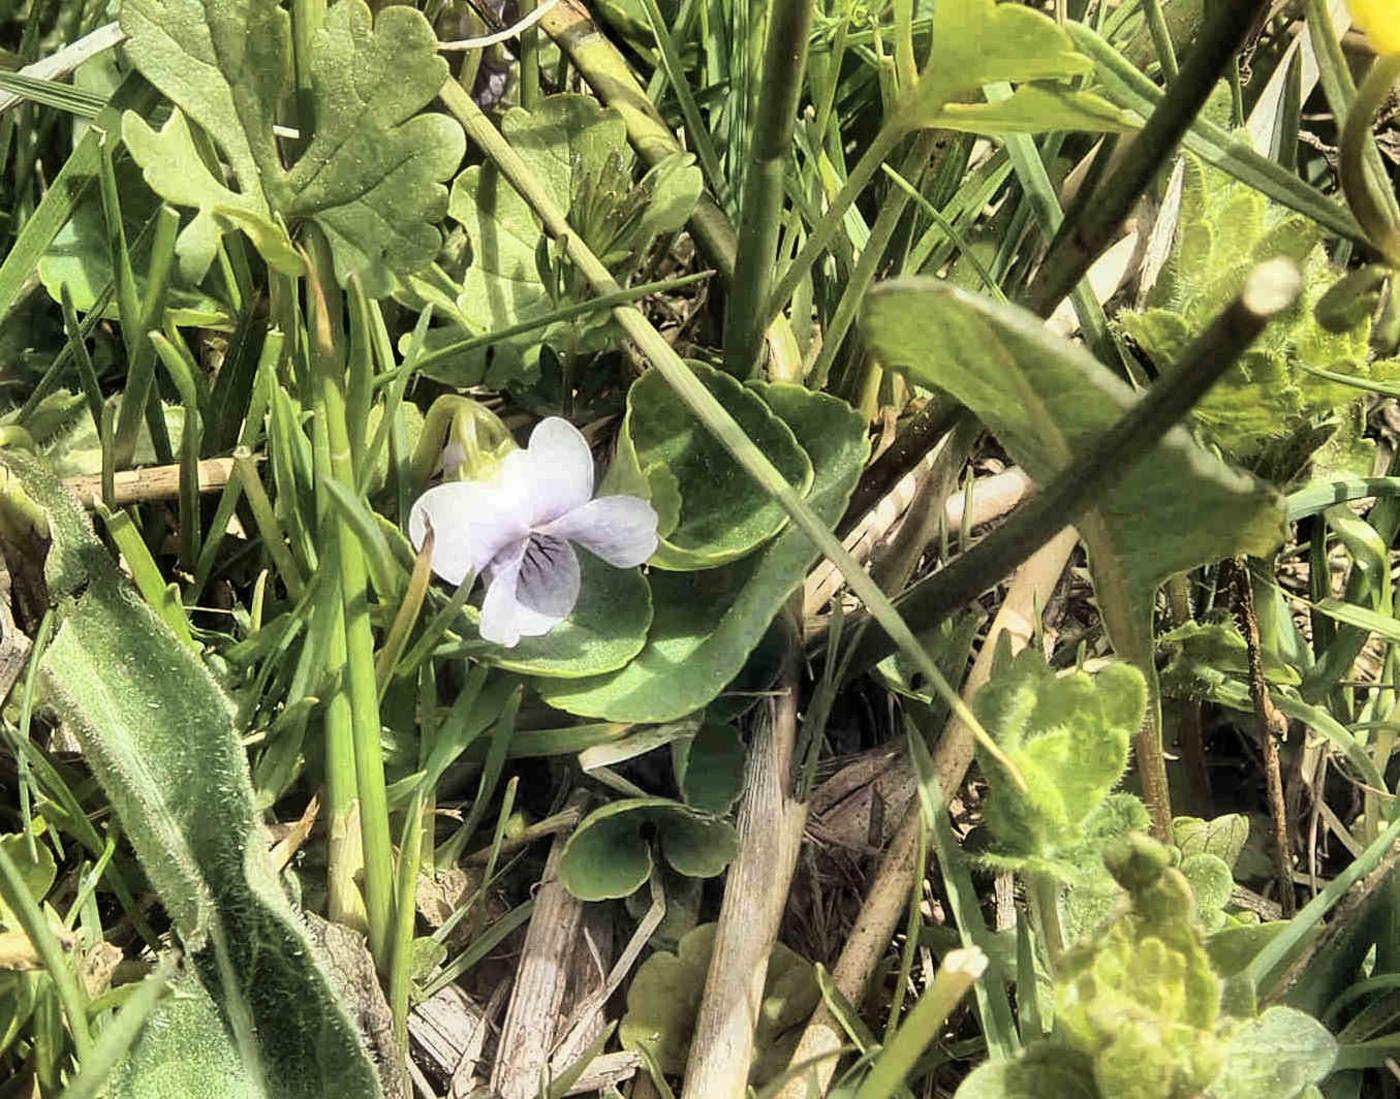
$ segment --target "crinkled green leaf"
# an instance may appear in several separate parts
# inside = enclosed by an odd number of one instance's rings
[[[1081,842],[1064,853],[1063,859],[1074,871],[1064,895],[1065,929],[1069,941],[1074,942],[1092,933],[1113,914],[1124,892],[1103,865],[1103,856],[1106,849],[1132,832],[1146,832],[1151,826],[1150,816],[1144,803],[1135,795],[1120,792],[1108,795],[1084,821]]]
[[[560,878],[571,894],[588,902],[629,896],[644,884],[653,870],[653,861],[648,834],[654,835],[657,846],[672,869],[690,878],[708,878],[720,874],[736,854],[737,840],[733,827],[726,821],[666,798],[646,797],[614,801],[595,810],[582,820],[566,843],[560,862]]]
[[[1085,822],[1123,776],[1128,763],[1130,741],[1143,719],[1147,698],[1143,674],[1125,664],[1113,664],[1093,676],[1079,670],[1057,676],[1033,646],[996,668],[989,682],[979,691],[973,706],[988,732],[1018,769],[1027,788],[1022,792],[990,757],[981,760],[991,788],[985,811],[987,826],[1004,852],[1014,856],[1054,858],[1067,852],[1083,840]]]
[[[1172,823],[1173,840],[1184,857],[1198,853],[1209,853],[1221,859],[1228,868],[1233,868],[1249,837],[1249,821],[1247,816],[1238,813],[1221,815],[1208,820],[1187,816],[1177,816]]]
[[[1220,857],[1207,851],[1198,851],[1183,856],[1179,869],[1190,885],[1196,902],[1196,915],[1203,928],[1209,932],[1224,926],[1226,919],[1225,909],[1230,899],[1234,883],[1229,865]]]
[[[917,383],[945,390],[972,411],[1037,482],[1046,483],[1123,414],[1135,398],[1128,386],[1088,352],[1047,332],[1039,318],[1018,307],[997,304],[929,278],[896,280],[876,288],[866,300],[864,323],[866,341],[885,366],[905,373]],[[1238,553],[1266,554],[1284,539],[1284,502],[1267,484],[1220,461],[1194,442],[1184,428],[1171,430],[1083,514],[1073,519],[1088,548],[1094,584],[1116,616],[1106,624],[1116,646],[1128,652],[1146,652],[1151,597],[1161,582],[1173,574]]]
[[[1202,699],[1229,677],[1248,675],[1248,652],[1244,637],[1233,621],[1208,619],[1189,621],[1158,637],[1158,647],[1168,657],[1159,674],[1164,695]],[[1271,683],[1297,684],[1301,679],[1295,670],[1267,648],[1263,652],[1264,674]]]
[[[762,549],[727,567],[684,574],[653,572],[650,577],[655,614],[645,649],[629,664],[614,674],[581,680],[540,682],[539,689],[546,702],[567,712],[619,721],[654,722],[674,720],[707,706],[739,673],[789,596],[818,556],[805,534],[790,527]],[[806,502],[825,523],[838,521],[866,459],[867,447],[864,421],[843,401],[796,386],[773,384],[753,387],[788,425],[811,460],[815,478]]]
[[[1269,442],[1286,438],[1314,418],[1356,402],[1358,391],[1305,372],[1302,365],[1365,379],[1393,379],[1397,364],[1369,362],[1370,314],[1357,313],[1351,325],[1331,332],[1316,320],[1317,305],[1343,275],[1326,257],[1319,225],[1271,203],[1262,193],[1187,155],[1181,209],[1172,253],[1142,312],[1123,311],[1117,321],[1160,369],[1169,364],[1241,290],[1250,271],[1261,261],[1290,258],[1304,270],[1303,291],[1298,302],[1264,332],[1196,406],[1193,415],[1210,440],[1238,459],[1255,459]]]
[[[703,179],[688,154],[675,154],[634,181],[636,159],[628,143],[621,114],[588,96],[565,94],[546,97],[531,111],[512,107],[500,120],[503,134],[590,249],[623,280],[656,236],[682,227],[698,199]],[[433,329],[429,345],[502,329],[597,296],[574,269],[555,265],[550,245],[532,210],[491,163],[469,166],[453,183],[448,213],[465,228],[472,256],[459,287],[438,287],[437,296],[452,324]],[[490,363],[492,380],[503,380],[533,364],[541,344],[549,343],[570,354],[600,350],[613,340],[611,319],[605,315],[595,319],[575,320],[493,345],[491,349],[435,362],[425,373],[454,385],[478,384]],[[421,294],[430,288],[418,279],[413,288]]]
[[[40,666],[51,704],[80,745],[209,992],[218,1003],[246,1072],[272,1096],[378,1096],[378,1078],[266,856],[269,842],[254,807],[244,750],[231,720],[231,704],[192,651],[172,634],[128,585],[91,531],[77,503],[37,464],[0,452],[0,460],[47,513],[52,540],[47,567],[51,594],[72,596]]]
[[[1093,1059],[1093,1077],[1102,1095],[1134,1099],[1187,1099],[1200,1093],[1220,1072],[1225,1054],[1215,1028],[1220,1015],[1221,985],[1212,968],[1193,914],[1194,902],[1189,884],[1179,872],[1167,866],[1167,850],[1140,835],[1111,850],[1106,863],[1130,898],[1131,906],[1107,926],[1066,953],[1056,972],[1056,1027],[1071,1046]]]
[[[995,102],[973,103],[948,102],[926,119],[921,119],[921,124],[933,128],[989,135],[1067,131],[1106,133],[1128,133],[1138,128],[1136,117],[1093,93],[1052,86],[1026,85],[1016,89],[1009,98]]]
[[[743,557],[775,535],[786,524],[787,515],[683,404],[659,372],[650,370],[631,386],[616,458],[603,491],[626,492],[652,500],[660,519],[660,546],[649,562],[653,567],[682,571],[712,568]],[[812,463],[788,425],[765,402],[759,394],[727,374],[698,363],[691,367],[699,378],[792,485],[804,495],[812,485]]]
[[[201,274],[219,232],[234,224],[248,231],[269,262],[287,265],[292,257],[277,221],[315,220],[330,241],[337,277],[343,282],[357,274],[373,297],[387,293],[396,281],[431,262],[441,242],[436,225],[447,208],[444,182],[458,168],[466,145],[460,127],[446,115],[418,113],[433,100],[449,73],[431,26],[419,11],[403,6],[385,7],[376,21],[364,0],[337,0],[310,44],[311,105],[315,132],[294,165],[286,167],[272,126],[290,89],[289,15],[272,0],[131,0],[121,8],[128,52],[139,70],[212,138],[234,171],[238,192],[222,185],[199,160],[182,120],[156,134],[134,113],[124,117],[124,136],[154,189],[174,203],[197,206],[201,214],[182,232],[178,247],[187,276]]]
[[[624,1049],[648,1048],[664,1073],[683,1073],[712,954],[716,925],[706,924],[693,928],[681,939],[676,953],[656,952],[639,968],[627,993],[627,1008],[618,1031]],[[772,1079],[785,1069],[801,1027],[821,998],[812,964],[781,943],[776,943],[770,956],[754,1037],[754,1056],[748,1078],[756,1087]]]
[[[1267,1008],[1258,1018],[1247,1021],[1231,1034],[1225,1048],[1226,1068],[1209,1089],[1210,1099],[1297,1099],[1309,1085],[1320,1083],[1331,1070],[1337,1055],[1337,1042],[1323,1025],[1302,1011],[1284,1006]]]
[[[726,813],[737,799],[742,785],[746,749],[738,730],[732,725],[706,721],[693,737],[672,742],[673,756],[678,781],[684,801],[694,808],[709,812]]]

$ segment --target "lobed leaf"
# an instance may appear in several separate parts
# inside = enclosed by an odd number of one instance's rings
[[[309,49],[310,92],[302,125],[312,132],[301,157],[288,170],[272,126],[291,85],[290,18],[273,0],[133,0],[123,5],[121,19],[129,53],[138,69],[214,141],[232,168],[240,190],[225,187],[199,155],[188,126],[179,113],[158,133],[131,111],[123,118],[124,137],[154,190],[175,204],[197,207],[199,214],[182,232],[177,245],[184,275],[197,281],[212,260],[219,235],[233,227],[244,228],[270,264],[296,269],[286,228],[302,220],[316,221],[329,240],[337,276],[343,283],[358,275],[370,296],[380,296],[435,257],[441,241],[436,225],[446,210],[446,181],[459,165],[466,147],[460,127],[445,115],[418,113],[433,100],[448,74],[430,24],[416,9],[388,6],[376,20],[364,0],[337,0],[314,36]]]

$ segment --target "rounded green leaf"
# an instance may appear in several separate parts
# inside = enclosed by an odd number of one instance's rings
[[[656,614],[645,648],[626,667],[608,675],[573,681],[544,681],[537,686],[548,703],[567,712],[615,721],[654,722],[674,720],[707,706],[736,678],[792,591],[800,584],[818,553],[802,531],[788,528],[764,548],[727,567],[688,574],[653,572],[650,577]],[[789,385],[754,385],[754,389],[792,429],[814,464],[814,481],[806,502],[827,523],[834,524],[841,515],[868,453],[864,419],[842,400]]]
[[[713,951],[716,924],[705,924],[691,930],[680,940],[676,954],[662,951],[652,955],[638,970],[627,994],[627,1009],[618,1031],[623,1049],[647,1048],[665,1073],[681,1073],[685,1068],[698,1008]],[[760,1085],[772,1079],[785,1069],[800,1027],[821,998],[812,963],[779,942],[770,955],[755,1034],[754,1056],[749,1080]]]
[[[787,521],[784,511],[739,465],[712,433],[680,402],[660,372],[649,371],[631,386],[615,470],[608,480],[620,490],[658,498],[662,542],[651,564],[667,570],[708,569],[743,557],[777,534]],[[699,364],[691,364],[697,376],[798,491],[807,494],[813,482],[812,463],[787,424],[771,411],[757,392],[724,373]]]
[[[746,755],[745,746],[737,729],[727,724],[705,723],[692,739],[674,742],[676,772],[683,798],[688,805],[708,812],[725,813],[730,809],[740,792]]]
[[[664,858],[678,873],[697,878],[716,876],[732,861],[738,843],[733,828],[726,821],[699,813],[667,798],[645,797],[611,802],[585,817],[565,845],[560,864],[560,877],[568,891],[581,900],[594,901],[626,897],[643,885],[654,868],[649,837],[655,835]]]

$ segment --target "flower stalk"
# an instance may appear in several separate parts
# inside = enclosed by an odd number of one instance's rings
[[[1339,171],[1342,188],[1350,208],[1372,245],[1391,267],[1400,268],[1400,225],[1391,214],[1392,200],[1379,190],[1385,183],[1367,168],[1367,154],[1374,149],[1371,129],[1374,118],[1395,84],[1400,81],[1400,53],[1379,56],[1364,79],[1346,116],[1339,149]]]

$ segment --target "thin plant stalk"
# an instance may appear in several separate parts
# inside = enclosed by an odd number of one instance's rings
[[[864,191],[874,176],[907,133],[907,126],[897,119],[885,124],[850,171],[842,187],[830,201],[824,214],[812,228],[804,246],[783,274],[764,307],[764,318],[777,317],[840,229],[847,210]]]
[[[1165,17],[1161,0],[1142,0],[1142,7],[1158,59],[1168,83],[1178,76],[1179,66],[1167,21]]]
[[[790,155],[812,21],[812,0],[776,0],[770,5],[758,116],[752,134],[741,207],[739,240],[733,285],[727,303],[725,322],[726,369],[733,374],[747,377],[758,360],[766,324],[765,311],[778,249],[787,162]]]
[[[1400,55],[1378,57],[1363,81],[1347,114],[1340,143],[1339,176],[1348,204],[1373,246],[1392,267],[1400,268],[1400,225],[1393,216],[1385,198],[1389,196],[1389,184],[1383,175],[1380,182],[1368,169],[1367,154],[1375,155],[1371,129],[1374,118],[1400,77]],[[1387,188],[1384,196],[1380,191],[1381,186]]]
[[[693,413],[823,554],[839,568],[851,589],[953,713],[968,725],[985,751],[1005,768],[1013,783],[1024,790],[1024,780],[1013,763],[987,733],[871,576],[855,561],[841,543],[687,365],[661,333],[634,306],[616,306],[613,317]],[[618,285],[601,261],[594,255],[512,147],[470,97],[453,82],[446,83],[440,93],[444,103],[535,212],[598,293],[616,293]]]
[[[364,860],[364,892],[371,952],[381,969],[388,967],[395,883],[380,732],[380,716],[372,628],[369,614],[367,569],[363,547],[342,514],[334,519],[339,560],[346,660],[345,671],[353,739],[357,801]],[[319,412],[326,428],[331,475],[345,486],[355,484],[353,448],[348,434],[340,355],[336,354],[323,279],[327,269],[318,256],[311,262],[308,284],[312,309],[311,353],[317,384]]]

